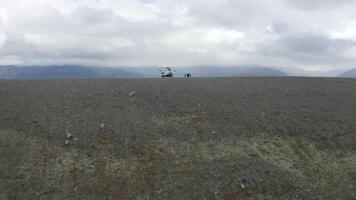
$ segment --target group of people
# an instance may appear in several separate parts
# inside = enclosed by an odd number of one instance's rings
[[[183,75],[185,76],[183,77],[187,78],[191,78],[191,74],[189,73],[187,73]]]

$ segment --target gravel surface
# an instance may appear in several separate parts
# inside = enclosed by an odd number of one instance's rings
[[[340,199],[356,200],[356,79],[300,78],[203,78],[181,79],[57,80],[25,81],[0,81],[0,200],[15,199],[133,199],[139,200],[158,199]]]

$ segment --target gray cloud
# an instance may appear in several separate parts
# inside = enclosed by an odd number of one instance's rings
[[[117,66],[124,65],[169,65],[173,66],[194,65],[267,65],[286,67],[302,67],[308,70],[333,70],[351,68],[356,60],[356,14],[353,10],[356,2],[349,0],[319,0],[315,1],[299,0],[242,0],[238,1],[228,0],[116,0],[40,0],[33,2],[25,0],[12,1],[8,0],[0,0],[0,64],[84,64]]]
[[[314,1],[306,0],[287,0],[287,1],[290,5],[295,7],[299,9],[315,10],[326,9],[331,9],[338,8],[341,6],[346,6],[355,5],[355,2],[352,0],[312,0]]]
[[[273,57],[280,57],[287,58],[295,62],[300,63],[301,66],[309,65],[316,66],[321,65],[320,71],[325,64],[333,66],[330,68],[336,67],[344,65],[348,65],[354,61],[354,57],[349,57],[347,52],[351,52],[355,50],[356,46],[355,42],[348,40],[335,39],[331,39],[324,35],[319,35],[307,33],[302,34],[285,35],[259,49],[260,53]]]

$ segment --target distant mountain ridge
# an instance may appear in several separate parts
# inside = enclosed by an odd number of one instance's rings
[[[289,76],[285,72],[276,69],[265,67],[242,66],[232,67],[208,66],[200,66],[196,67],[172,67],[176,70],[175,75],[177,77],[183,77],[185,73],[191,73],[193,77],[243,77],[247,76],[254,77],[278,77]],[[135,70],[146,77],[159,77],[159,70],[158,72],[159,67],[144,67],[140,68],[135,68]]]
[[[93,78],[129,78],[142,77],[140,74],[132,70],[126,70],[121,68],[99,67],[90,67],[74,65],[58,65],[54,66],[0,66],[0,79],[70,79]]]
[[[356,78],[356,68],[354,69],[352,69],[345,72],[338,77],[352,78]]]
[[[256,76],[273,77],[278,77],[289,76],[286,73],[280,70],[273,69],[271,68],[260,67],[257,67],[248,69],[245,70],[240,72],[237,76]]]
[[[148,78],[160,77],[159,67],[126,68],[94,67],[90,67],[75,65],[56,65],[52,66],[0,66],[0,79],[70,79],[93,78],[129,78],[150,77]],[[185,73],[191,73],[195,77],[235,77],[252,76],[261,77],[263,76],[268,77],[289,76],[282,71],[266,67],[230,67],[208,66],[206,67],[176,67],[175,77],[183,77]]]
[[[22,66],[4,65],[0,65],[0,79],[83,79],[106,78],[140,78],[144,77],[149,78],[157,78],[161,77],[159,69],[163,67],[158,66],[146,67],[93,67],[77,65],[49,65],[45,66],[39,65]],[[338,71],[322,72],[309,74],[301,70],[297,71],[288,71],[288,68],[249,66],[234,66],[230,67],[218,66],[194,66],[189,67],[173,67],[175,70],[174,77],[184,77],[184,73],[191,73],[193,77],[283,77],[291,75],[292,76],[304,76],[337,77],[351,78],[356,77],[356,68],[347,71],[343,73],[339,70]]]

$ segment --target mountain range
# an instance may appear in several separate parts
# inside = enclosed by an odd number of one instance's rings
[[[142,76],[138,73],[120,68],[100,67],[89,67],[73,65],[62,65],[60,66],[0,66],[0,79],[65,79],[96,78],[135,78]]]
[[[104,67],[90,67],[74,65],[62,65],[58,66],[0,66],[0,79],[66,79],[89,78],[132,78],[147,77],[149,78],[160,77],[159,67],[118,68]],[[270,68],[260,67],[210,67],[177,67],[175,71],[175,77],[183,77],[185,73],[190,73],[195,77],[216,77],[239,76],[287,76],[287,74],[279,70]]]
[[[285,72],[276,69],[264,67],[241,66],[233,67],[209,66],[200,66],[196,67],[175,67],[175,77],[183,77],[185,73],[190,73],[194,77],[231,77],[252,76],[263,76],[268,77],[285,76],[289,76]],[[141,74],[145,77],[155,77],[159,76],[159,72],[158,67],[145,67],[143,68],[135,68],[136,71]]]
[[[355,78],[356,76],[356,68],[354,69],[352,69],[345,72],[338,77],[352,78]]]
[[[155,78],[160,77],[160,67],[92,67],[77,65],[54,65],[42,66],[38,65],[26,66],[20,66],[4,65],[0,67],[0,79],[83,79],[106,78],[139,78],[143,77],[148,78]],[[184,77],[184,73],[190,73],[194,77],[242,77],[246,76],[255,77],[284,77],[289,75],[294,76],[311,76],[356,77],[356,68],[343,73],[335,71],[329,73],[324,71],[322,74],[307,74],[307,72],[301,71],[298,72],[288,71],[287,68],[279,69],[267,67],[251,66],[221,67],[223,66],[198,66],[194,67],[175,67],[175,77]]]

